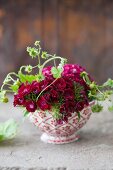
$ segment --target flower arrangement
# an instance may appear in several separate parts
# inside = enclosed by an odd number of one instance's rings
[[[112,102],[110,98],[111,94],[113,94],[113,80],[109,79],[102,85],[98,85],[89,74],[85,69],[77,64],[66,64],[67,60],[55,54],[53,55],[49,54],[41,49],[40,43],[38,40],[34,43],[34,47],[27,47],[27,51],[32,59],[36,59],[37,63],[36,66],[26,65],[28,66],[23,66],[19,69],[18,73],[12,72],[7,75],[1,87],[0,94],[0,101],[7,103],[8,101],[7,93],[14,93],[14,106],[18,106],[23,108],[24,116],[28,115],[29,113],[33,113],[38,110],[45,111],[45,112],[50,110],[54,119],[59,124],[63,124],[63,122],[68,122],[68,120],[73,114],[75,111],[80,121],[82,115],[80,114],[84,107],[88,106],[91,101],[95,101],[95,103],[92,107],[92,112],[100,112],[103,108],[99,101],[104,101],[108,98],[111,104],[108,108],[111,112],[113,110],[113,106]],[[45,66],[51,61],[53,60],[54,66]],[[34,69],[38,70],[36,74],[31,74]],[[59,60],[59,64],[56,66],[56,60]]]

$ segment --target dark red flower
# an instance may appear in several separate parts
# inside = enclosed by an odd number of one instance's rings
[[[51,95],[48,91],[48,93],[46,93],[42,96],[45,98],[47,102],[51,102]]]
[[[33,81],[31,85],[31,89],[33,93],[38,94],[40,93],[40,83],[36,81]]]
[[[46,92],[48,89],[51,89],[52,86],[48,86],[50,87],[48,88],[46,87],[52,83],[54,79],[50,76],[51,77],[46,77],[45,79],[40,82],[40,89],[42,90],[46,88]]]
[[[78,112],[83,110],[85,104],[84,101],[80,101],[82,102],[78,102],[76,105],[76,111]]]
[[[31,85],[29,84],[22,84],[19,89],[18,92],[21,96],[24,96],[30,93],[31,91]]]
[[[54,84],[55,88],[59,91],[61,91],[65,89],[66,87],[66,83],[64,79],[63,78],[59,78]]]
[[[75,102],[73,101],[66,101],[65,103],[61,105],[60,109],[60,113],[67,115],[67,114],[71,112],[72,114],[75,110]]]
[[[67,100],[74,100],[75,97],[74,92],[72,89],[68,88],[69,89],[65,89],[63,95],[64,95],[64,99]]]
[[[45,111],[46,110],[50,110],[51,106],[47,103],[46,99],[42,96],[38,99],[37,103],[38,107],[42,110]]]
[[[65,76],[63,77],[66,83],[66,88],[72,88],[73,90],[74,86],[74,82],[71,78],[70,80],[70,77],[67,77]]]
[[[35,112],[37,108],[37,106],[35,102],[31,101],[27,101],[26,104],[26,108],[28,112]]]
[[[25,105],[25,101],[23,97],[18,94],[16,95],[14,95],[14,103],[13,101],[14,107],[18,105],[23,105],[24,106]]]
[[[54,103],[56,101],[57,103],[58,99],[58,92],[56,90],[52,89],[53,90],[50,90],[51,99]]]

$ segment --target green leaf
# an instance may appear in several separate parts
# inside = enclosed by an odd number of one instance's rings
[[[101,112],[103,110],[103,106],[100,104],[95,104],[95,105],[91,107],[93,113],[94,112]]]
[[[19,86],[15,84],[10,87],[10,88],[13,92],[17,92],[19,88]]]
[[[31,82],[37,79],[37,75],[25,75],[21,73],[19,73],[19,78],[22,83],[28,82],[31,83],[33,83]]]
[[[59,111],[59,105],[58,104],[54,104],[52,107],[52,109],[53,117],[58,120],[62,118],[62,117]]]
[[[111,113],[113,110],[113,105],[111,106],[109,106],[108,109]]]
[[[57,67],[52,67],[51,72],[52,73],[54,78],[60,78],[61,76],[62,71],[63,71],[62,67],[59,67],[55,68]]]
[[[8,102],[8,98],[6,96],[6,91],[4,90],[3,89],[0,93],[0,102],[1,102],[7,103]]]
[[[6,91],[4,90],[0,92],[0,98],[4,98],[5,94],[6,96]]]
[[[84,89],[84,87],[78,83],[74,82],[74,88],[75,96],[75,100],[78,101],[83,100],[83,96],[82,98],[81,93]]]
[[[77,111],[78,119],[80,121],[81,116],[79,111],[78,113]]]
[[[9,120],[3,123],[0,123],[0,141],[11,139],[15,137],[17,133],[17,127],[18,127],[17,123],[12,119]]]
[[[29,113],[27,110],[24,110],[24,117],[26,117]]]
[[[80,75],[87,84],[90,85],[91,84],[91,80],[89,79],[88,74],[87,72],[83,71]]]
[[[109,79],[102,85],[107,86],[111,88],[113,88],[113,80],[109,78]]]
[[[32,58],[36,58],[36,55],[37,57],[39,53],[38,49],[29,47],[27,47],[27,51]]]
[[[39,82],[43,80],[44,80],[44,75],[42,74],[37,74],[36,76],[36,80]]]

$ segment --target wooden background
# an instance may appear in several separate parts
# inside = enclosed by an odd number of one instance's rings
[[[59,55],[67,57],[70,63],[79,63],[85,67],[92,74],[96,81],[101,82],[105,81],[109,77],[113,77],[113,0],[32,0],[0,0],[0,83],[9,71],[17,70],[23,64],[29,64],[31,61],[27,54],[26,50],[26,46],[30,45],[36,40],[40,40],[44,49],[52,53],[56,53]],[[31,62],[35,64],[35,60]]]

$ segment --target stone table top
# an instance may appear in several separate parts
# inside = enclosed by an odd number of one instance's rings
[[[10,118],[14,118],[18,121],[20,128],[17,136],[13,141],[5,142],[0,144],[0,169],[28,169],[47,170],[45,169],[52,170],[56,169],[61,170],[112,170],[113,168],[113,113],[108,112],[106,109],[101,113],[96,113],[92,115],[86,126],[82,128],[79,132],[81,138],[76,142],[72,143],[63,145],[46,144],[40,141],[40,137],[41,133],[35,126],[30,123],[28,119],[23,120],[23,116],[21,110],[18,108],[13,108],[12,101],[12,97],[9,105],[0,104],[0,121],[8,120]]]

